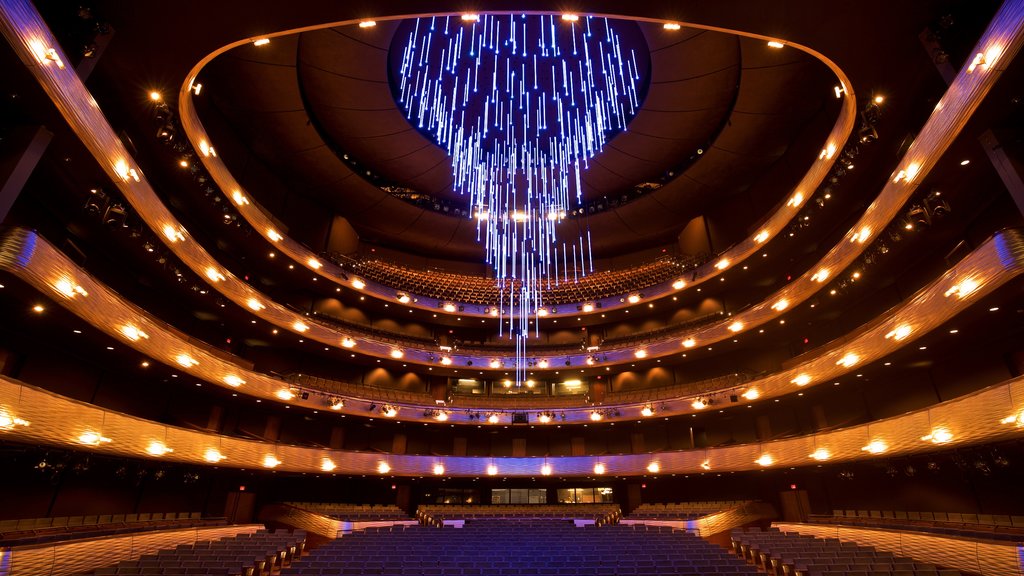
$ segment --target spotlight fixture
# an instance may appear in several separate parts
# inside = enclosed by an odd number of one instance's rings
[[[646,404],[641,408],[640,413],[643,417],[651,417],[654,413],[654,409],[650,404]]]
[[[488,416],[487,421],[492,424],[496,424],[499,422],[500,418],[498,414],[497,413],[493,413]]]
[[[399,349],[392,349],[390,353],[390,356],[395,359],[399,359],[403,357],[404,355],[403,351]]]
[[[199,364],[198,360],[195,359],[189,355],[184,353],[176,356],[175,359],[178,364],[185,368],[191,368]]]
[[[356,341],[350,337],[346,337],[342,339],[341,344],[344,348],[352,348],[356,346]]]
[[[545,476],[550,476],[552,473],[552,468],[550,464],[546,463],[542,465],[541,470],[541,474]]]
[[[309,326],[301,321],[296,321],[292,326],[294,330],[298,332],[303,333],[309,330]]]
[[[771,309],[781,312],[787,308],[789,304],[788,300],[784,299],[780,299],[771,306]]]
[[[224,382],[228,385],[232,387],[238,387],[246,383],[246,381],[236,375],[230,374],[224,377]]]
[[[852,367],[854,365],[861,359],[856,353],[849,352],[840,358],[836,363],[836,365],[840,365],[846,368]]]
[[[264,46],[270,43],[270,39],[268,38],[261,38],[257,39],[252,42],[254,46],[261,47],[259,46]]]
[[[497,475],[498,471],[498,467],[494,464],[489,464],[487,467],[487,475],[492,476]]]
[[[906,338],[912,333],[912,329],[908,324],[903,324],[898,326],[891,331],[886,334],[885,337],[887,339],[891,338],[897,341],[900,341]]]
[[[767,42],[768,47],[776,49],[780,49],[784,47],[784,43],[780,41],[773,40]]]
[[[805,386],[811,382],[811,376],[807,374],[800,374],[794,378],[794,379],[790,382],[799,386]]]
[[[168,453],[173,452],[173,449],[169,448],[162,442],[157,441],[153,441],[147,446],[146,451],[149,454],[155,456],[162,456]]]
[[[888,448],[887,444],[883,441],[879,440],[873,440],[867,445],[861,448],[861,450],[873,454],[879,454],[885,452]]]
[[[658,473],[660,470],[660,464],[655,461],[649,463],[646,469],[649,473],[654,474]]]
[[[294,391],[290,389],[279,389],[275,394],[275,396],[284,401],[289,401],[295,398],[296,395]]]
[[[336,464],[332,460],[328,458],[324,458],[321,463],[321,467],[320,467],[323,472],[331,472],[336,468]]]
[[[935,428],[927,435],[922,437],[921,440],[931,442],[935,444],[944,444],[952,441],[953,435],[947,428]]]
[[[603,419],[604,415],[599,411],[595,410],[590,413],[590,420],[595,421],[600,421]]]
[[[78,441],[83,444],[94,446],[97,446],[104,443],[110,443],[112,439],[102,436],[101,434],[93,432],[85,432],[78,437]]]
[[[269,454],[264,457],[263,462],[263,466],[267,468],[274,468],[282,463],[276,456]]]
[[[817,448],[811,455],[810,453],[810,458],[819,461],[823,461],[828,460],[831,456],[830,451],[824,448]]]
[[[741,322],[737,321],[729,325],[728,329],[733,332],[738,332],[742,330],[744,326]]]
[[[549,412],[542,412],[537,415],[538,422],[545,424],[550,422],[554,419],[554,415]]]
[[[441,463],[435,463],[432,470],[434,475],[438,475],[439,476],[444,474],[445,472],[445,468],[443,464]]]
[[[149,335],[133,325],[129,324],[121,327],[120,330],[121,334],[126,338],[132,341],[137,341],[141,339],[149,339]]]
[[[1012,424],[1018,427],[1024,427],[1024,409],[1018,413],[1007,417],[1000,420],[1000,424]]]
[[[342,410],[345,406],[344,400],[340,398],[330,398],[329,403],[330,409],[334,411],[338,411]]]
[[[676,31],[681,30],[682,27],[681,24],[672,22],[667,22],[663,24],[663,29],[670,31]]]
[[[377,467],[377,471],[381,474],[387,474],[391,469],[390,465],[385,461],[380,461]]]
[[[364,20],[359,22],[358,26],[361,28],[369,28],[374,27],[378,24],[374,21],[372,20]]]
[[[705,408],[709,405],[709,402],[704,399],[700,398],[695,398],[691,404],[692,408],[697,410],[701,410]]]
[[[397,416],[398,409],[391,405],[384,405],[381,409],[381,414],[389,418]]]
[[[642,359],[647,357],[647,351],[644,349],[639,349],[634,352],[635,357],[639,359]]]
[[[696,340],[692,337],[690,337],[684,340],[683,339],[682,345],[686,348],[693,348],[696,344]]]
[[[29,422],[23,419],[4,413],[0,412],[0,430],[10,430],[17,426],[30,426]]]
[[[212,448],[208,448],[204,453],[204,460],[211,463],[216,463],[221,461],[226,458],[219,450]]]
[[[771,455],[767,454],[763,454],[754,462],[763,467],[767,467],[774,464],[774,459]]]
[[[754,400],[759,398],[760,394],[758,390],[752,388],[744,392],[741,396],[748,400]]]
[[[599,462],[594,465],[594,473],[598,475],[604,474],[606,470],[606,468],[604,464]]]
[[[638,303],[642,297],[638,294],[632,294],[627,297],[627,301],[632,304]]]
[[[711,470],[711,465],[710,460],[705,460],[700,465],[702,469],[707,470]]]
[[[686,283],[684,279],[679,279],[672,283],[672,288],[676,290],[680,290],[686,287]]]

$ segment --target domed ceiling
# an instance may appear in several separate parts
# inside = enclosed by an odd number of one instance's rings
[[[215,59],[202,74],[212,107],[202,114],[220,116],[223,121],[206,121],[215,141],[237,139],[254,158],[224,157],[243,183],[272,213],[295,194],[326,211],[348,218],[362,240],[420,255],[482,262],[484,249],[476,242],[476,221],[398,198],[394,191],[413,192],[468,209],[468,200],[453,190],[452,165],[444,150],[408,121],[396,99],[389,77],[389,56],[403,20],[365,28],[350,26],[318,30],[282,38],[261,49],[243,45]],[[615,256],[647,247],[671,243],[692,218],[755,191],[763,197],[753,204],[766,207],[782,198],[788,190],[777,185],[761,193],[755,185],[774,170],[792,170],[792,179],[772,178],[792,185],[813,158],[785,158],[801,137],[819,146],[833,118],[823,123],[833,80],[824,66],[797,50],[773,50],[760,41],[698,29],[669,30],[649,23],[618,22],[635,30],[650,56],[649,82],[639,109],[625,131],[612,137],[582,175],[581,186],[585,203],[614,198],[598,211],[562,222],[568,236],[590,227],[595,257]],[[301,216],[277,214],[293,229],[302,226]],[[263,167],[269,168],[282,185],[269,186]]]

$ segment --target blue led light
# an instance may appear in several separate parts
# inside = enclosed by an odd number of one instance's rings
[[[640,106],[640,93],[647,68],[639,69],[636,49],[626,49],[608,19],[591,17],[569,22],[556,15],[481,15],[478,21],[460,21],[459,17],[422,18],[400,31],[392,55],[396,97],[411,122],[445,149],[451,161],[455,190],[468,198],[471,215],[477,220],[477,239],[485,244],[486,261],[492,267],[501,290],[501,334],[516,340],[516,383],[524,382],[529,321],[543,305],[541,288],[578,279],[593,271],[590,235],[585,223],[572,227],[574,235],[558,231],[568,213],[582,203],[581,174],[610,137],[624,130]]]

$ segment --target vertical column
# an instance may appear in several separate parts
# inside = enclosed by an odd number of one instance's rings
[[[978,139],[990,161],[1006,187],[1020,212],[1024,215],[1024,179],[1022,175],[1024,164],[1020,159],[1007,153],[1007,148],[1002,142],[1009,140],[1005,135],[998,135],[990,129],[980,135]]]

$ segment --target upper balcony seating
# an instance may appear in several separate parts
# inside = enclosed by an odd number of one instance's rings
[[[331,503],[327,502],[284,502],[288,505],[318,514],[329,516],[335,519],[347,521],[372,521],[411,520],[410,515],[395,505]]]
[[[485,305],[493,305],[501,301],[496,279],[437,271],[419,270],[375,259],[368,259],[349,263],[350,267],[366,278],[382,285],[415,294],[452,302]],[[700,261],[694,258],[665,257],[655,261],[626,269],[596,272],[578,276],[576,280],[543,283],[543,302],[547,305],[556,305],[586,302],[619,295],[625,295],[675,278],[698,265]]]
[[[8,546],[45,543],[69,539],[94,537],[141,531],[204,526],[224,525],[226,521],[222,518],[203,518],[200,512],[120,514],[5,520],[0,520],[0,545]]]
[[[705,502],[655,503],[645,503],[640,505],[629,514],[629,519],[688,520],[734,508],[748,502],[746,501],[709,501]]]
[[[908,530],[982,539],[1024,542],[1024,516],[1017,516],[944,512],[912,512],[885,510],[833,510],[832,516],[812,516],[810,520],[819,523],[842,524]]]
[[[229,576],[268,576],[279,571],[301,557],[304,553],[306,533],[298,529],[294,532],[261,530],[251,534],[243,534],[214,541],[200,541],[193,544],[182,545],[170,550],[162,550],[155,554],[143,555],[137,560],[121,562],[111,567],[98,569],[91,573],[95,576],[131,575],[160,576],[224,575]]]
[[[307,557],[282,571],[280,576],[310,576],[378,574],[389,575],[463,576],[522,575],[580,576],[629,574],[634,576],[728,574],[755,575],[757,571],[721,548],[685,532],[659,527],[613,525],[577,528],[570,521],[515,518],[511,520],[468,520],[462,528],[417,526],[389,529],[371,529],[340,538],[318,548]]]
[[[903,576],[960,576],[960,571],[943,569],[931,563],[917,562],[913,558],[896,556],[891,552],[878,551],[873,546],[864,546],[831,538],[825,539],[793,533],[783,533],[776,529],[747,528],[733,530],[731,534],[733,550],[738,556],[773,576],[857,576],[880,575]]]

